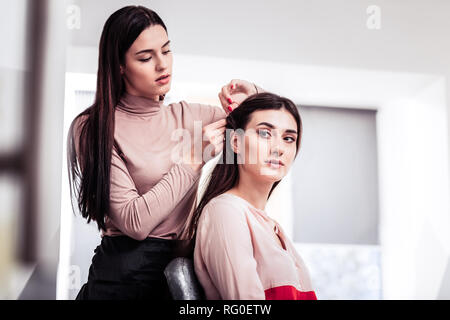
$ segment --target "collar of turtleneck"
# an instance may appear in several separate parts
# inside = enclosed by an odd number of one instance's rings
[[[155,115],[159,113],[163,105],[164,101],[156,101],[146,97],[137,96],[131,95],[125,92],[122,96],[117,106],[120,109],[128,113],[139,115]]]

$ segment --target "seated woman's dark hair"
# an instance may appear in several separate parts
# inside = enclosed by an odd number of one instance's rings
[[[226,192],[232,188],[238,183],[239,175],[238,164],[237,159],[238,155],[234,152],[231,146],[231,139],[226,136],[222,154],[217,164],[213,170],[207,182],[207,186],[187,225],[183,237],[194,240],[198,221],[205,206],[212,199]],[[244,100],[239,107],[229,114],[226,120],[226,132],[228,133],[232,130],[245,129],[253,112],[261,110],[279,110],[283,108],[289,112],[294,118],[297,124],[297,131],[298,133],[296,157],[300,148],[302,132],[302,121],[296,105],[290,100],[272,93],[265,92],[253,95]],[[269,199],[274,189],[281,181],[277,181],[273,185],[269,193],[268,197]]]

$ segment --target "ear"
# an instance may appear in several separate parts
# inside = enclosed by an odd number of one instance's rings
[[[230,145],[234,153],[239,154],[240,152],[241,145],[240,142],[240,137],[236,132],[234,129],[230,134]]]
[[[122,76],[124,73],[124,69],[122,65],[120,65],[120,72]]]

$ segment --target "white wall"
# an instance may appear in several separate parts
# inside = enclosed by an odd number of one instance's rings
[[[443,274],[449,262],[450,248],[449,228],[450,224],[448,205],[448,150],[445,91],[445,82],[443,78],[439,78],[425,86],[415,94],[386,103],[379,113],[378,126],[380,145],[385,145],[380,152],[380,171],[385,172],[381,177],[380,191],[382,219],[381,230],[381,237],[384,244],[384,266],[385,287],[389,298],[411,299],[450,298],[437,296],[442,286],[450,287],[450,283],[442,283]]]
[[[367,110],[300,106],[300,112],[303,123],[303,134],[300,152],[291,170],[293,177],[293,197],[295,234],[293,239],[298,242],[309,243],[360,245],[379,245],[378,226],[379,215],[378,202],[377,142],[376,133],[376,110]]]

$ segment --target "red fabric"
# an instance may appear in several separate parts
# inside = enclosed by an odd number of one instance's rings
[[[266,300],[318,300],[314,291],[310,291],[304,292],[298,290],[292,286],[280,286],[265,290],[265,294]]]

